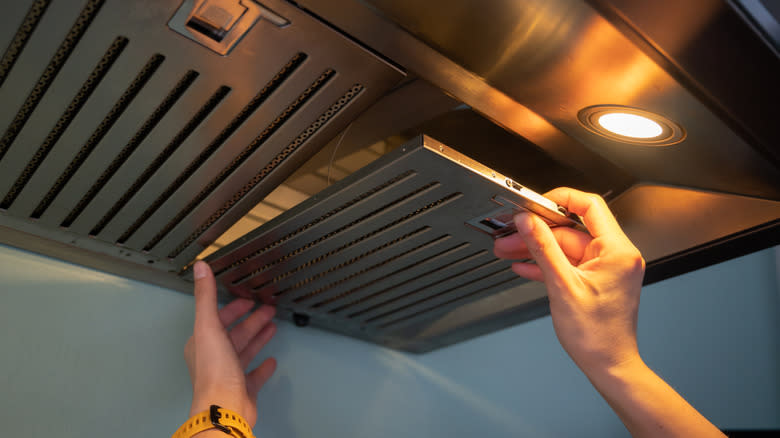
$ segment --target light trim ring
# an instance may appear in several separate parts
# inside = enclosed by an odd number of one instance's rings
[[[668,146],[682,142],[687,135],[681,126],[667,118],[651,112],[636,108],[617,105],[597,105],[582,109],[578,114],[578,121],[589,131],[598,135],[618,142],[649,146]],[[622,135],[630,133],[629,126],[625,122],[633,122],[644,128],[633,135]]]

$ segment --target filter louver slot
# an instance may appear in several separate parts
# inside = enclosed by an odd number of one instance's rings
[[[23,21],[3,55],[0,59],[0,88],[2,86],[9,72],[10,72],[33,32],[39,23],[44,13],[52,0],[36,0],[31,6]],[[0,154],[0,159],[2,158],[2,154]]]
[[[282,244],[316,225],[337,214],[359,204],[360,202],[393,186],[404,181],[413,176],[415,172],[408,170],[364,192],[311,221],[278,239],[256,250],[223,268],[215,270],[215,275],[219,276],[240,266]],[[236,282],[241,282],[247,276]]]
[[[230,92],[230,88],[226,86],[221,86],[207,101],[175,136],[157,156],[152,162],[129,187],[92,229],[89,234],[96,237],[116,215],[167,160],[192,133],[208,116]]]
[[[349,242],[314,259],[308,261],[303,264],[296,267],[263,283],[252,286],[254,290],[259,290],[272,283],[276,283],[302,270],[309,268],[330,257],[337,255],[343,251],[377,235],[407,220],[409,215],[393,222]],[[402,236],[397,238],[361,255],[361,257],[369,255],[380,249],[398,242],[404,239],[426,231],[430,229],[429,227],[422,227]],[[233,285],[237,285],[249,280],[255,273],[251,273],[230,283]],[[357,260],[357,257],[349,260]],[[335,268],[330,268],[329,272]]]
[[[161,230],[145,245],[144,250],[149,251],[155,246],[185,217],[201,202],[212,193],[214,189],[232,173],[253,153],[261,146],[315,94],[335,75],[335,71],[329,69],[324,72],[274,119],[252,142],[234,158],[230,164],[226,167],[199,193]],[[191,237],[175,249],[168,257],[173,259],[195,238]],[[201,232],[199,228],[194,234]]]
[[[339,99],[324,113],[292,142],[278,154],[251,180],[247,183],[221,208],[211,216],[172,252],[167,257],[172,258],[176,257],[187,247],[191,244],[220,218],[245,195],[264,179],[286,159],[305,143],[308,139],[356,97],[360,94],[364,87],[362,85],[356,84]]]
[[[336,265],[326,270],[297,282],[287,289],[278,292],[274,295],[281,295],[293,289],[299,288],[313,281],[351,265],[365,258],[380,252],[404,241],[410,239],[417,237],[430,230],[430,227],[422,227],[392,240]],[[333,255],[329,253],[309,263],[302,265],[291,271],[276,277],[271,281],[253,287],[253,290],[262,293],[262,289],[270,283],[275,283],[301,270],[309,267],[317,262]],[[344,248],[342,246],[339,251]]]
[[[103,4],[105,0],[90,0],[85,6],[42,74],[38,81],[0,140],[0,159],[1,161],[37,106],[76,46]]]
[[[40,202],[31,215],[32,218],[40,218],[56,197],[92,152],[115,123],[163,62],[164,56],[156,54],[151,57],[105,117],[101,122],[87,141],[68,165],[61,175]]]
[[[247,277],[254,276],[293,257],[306,251],[315,246],[348,230],[358,224],[374,216],[381,214],[393,206],[398,205],[411,198],[427,191],[437,186],[437,182],[431,182],[388,203],[334,230],[329,232],[286,254],[250,272]]]
[[[500,264],[500,261],[495,259],[483,263],[475,267],[461,266],[471,261],[480,259],[487,254],[484,250],[470,255],[456,261],[445,266],[438,266],[406,282],[406,283],[415,282],[415,286],[421,280],[434,274],[457,271],[443,278],[436,278],[434,282],[429,282],[410,291],[403,292],[378,303],[369,306],[349,314],[347,318],[356,318],[376,311],[397,302],[423,293],[449,281],[455,280],[465,276],[472,272],[476,271]],[[333,313],[339,312],[369,300],[376,298],[382,298],[391,288],[371,295],[363,297],[338,308],[334,309]],[[370,323],[388,314],[395,312],[397,310],[390,310],[376,316],[369,317],[365,322]],[[399,288],[404,284],[398,284],[392,288]],[[504,272],[506,269],[502,269],[498,272]]]
[[[263,294],[263,287],[270,283],[278,281],[292,274],[335,255],[352,246],[376,236],[383,232],[408,222],[412,219],[443,205],[450,201],[458,198],[460,194],[456,193],[426,205],[388,224],[323,255],[267,282],[253,287],[254,292]],[[431,227],[423,227],[393,240],[329,269],[322,273],[302,280],[287,288],[274,293],[274,296],[278,296],[309,283],[323,276],[339,270],[379,251],[399,243],[408,238],[417,237]],[[266,265],[231,283],[236,285],[268,269],[272,265]],[[348,225],[352,226],[393,206],[399,204],[399,200],[384,207]],[[317,243],[324,241],[336,235],[336,233],[328,233],[325,238],[318,239]],[[296,253],[300,253],[314,245],[308,245]],[[288,258],[296,254],[289,254],[283,257]],[[408,195],[401,200],[412,197]],[[423,191],[419,190],[414,195]],[[275,264],[282,261],[278,260]]]
[[[64,227],[69,227],[110,179],[144,140],[192,84],[198,76],[197,72],[189,70],[146,120],[136,133],[108,166],[60,225]]]
[[[380,297],[395,289],[401,288],[406,285],[411,284],[429,275],[440,272],[443,268],[457,265],[474,259],[485,254],[484,249],[453,260],[448,257],[470,246],[469,242],[464,242],[459,245],[416,262],[405,266],[382,277],[381,280],[403,273],[412,274],[405,279],[391,281],[389,286],[385,287],[378,291],[371,292],[347,304],[329,311],[329,313],[336,313],[367,300]],[[364,294],[367,287],[379,281],[375,280],[369,283],[314,304],[312,307],[318,308],[331,304],[354,294]],[[348,319],[355,316],[349,314]],[[418,273],[419,270],[425,271]]]
[[[378,326],[383,329],[420,316],[430,312],[447,310],[453,304],[462,301],[490,290],[504,286],[508,286],[512,283],[518,283],[517,277],[512,277],[493,284],[470,291],[463,295],[453,298],[442,303],[423,308],[412,313],[384,323]],[[476,283],[486,278],[492,277],[507,271],[503,270],[478,279],[461,286],[451,288],[441,293],[412,304],[407,307],[396,309],[394,311],[382,316],[383,317],[420,305],[439,296],[444,295],[456,290],[465,288],[472,283]]]
[[[124,244],[173,194],[177,189],[203,165],[206,161],[249,117],[306,59],[306,55],[298,52],[234,118],[217,136],[179,175],[151,204],[119,238],[116,243]]]
[[[74,97],[64,112],[8,192],[0,204],[0,208],[8,209],[17,197],[68,127],[118,58],[128,43],[128,39],[124,37],[117,37],[108,49]]]
[[[427,242],[368,267],[360,270],[316,290],[307,293],[294,299],[294,303],[301,303],[351,280],[401,259],[405,258],[434,246],[451,238],[448,234]],[[321,307],[332,302],[362,290],[370,286],[416,266],[457,252],[464,248],[468,247],[469,243],[460,243],[428,257],[420,261],[415,261],[391,272],[380,276],[351,289],[345,292],[340,293],[334,297],[316,303],[312,307]]]

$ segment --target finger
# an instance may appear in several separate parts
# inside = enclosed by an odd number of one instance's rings
[[[593,237],[597,237],[617,234],[618,235],[624,236],[623,232],[603,198],[597,194],[583,192],[569,188],[557,188],[545,194],[545,196],[568,209],[571,212],[581,216],[588,230]]]
[[[499,258],[506,259],[511,259],[528,258],[528,251],[523,238],[516,233],[509,236],[500,238],[494,241],[494,255]]]
[[[202,329],[211,329],[217,325],[221,325],[219,321],[217,302],[217,293],[216,283],[212,272],[208,264],[202,261],[197,261],[193,267],[195,306],[195,330]]]
[[[515,222],[518,233],[524,241],[532,257],[536,262],[542,273],[546,283],[557,284],[568,282],[572,266],[556,240],[554,234],[546,223],[535,214],[522,212],[515,216]]]
[[[581,231],[566,227],[556,227],[551,230],[562,251],[570,261],[576,266],[583,258],[585,254],[585,250],[587,246],[594,238],[589,235]]]
[[[542,272],[538,265],[531,263],[525,263],[520,262],[512,264],[511,268],[518,276],[534,281],[544,281],[544,277]]]
[[[254,307],[254,301],[243,298],[238,298],[221,308],[218,313],[220,321],[225,328],[227,328],[234,323]]]
[[[246,385],[248,394],[251,400],[256,400],[259,391],[262,387],[270,378],[273,374],[277,365],[275,358],[268,358],[259,366],[246,375]]]
[[[252,338],[245,348],[239,353],[239,358],[242,369],[246,369],[254,358],[265,346],[272,338],[276,332],[276,326],[273,322],[269,322],[254,338]]]
[[[243,351],[249,343],[271,320],[275,314],[275,308],[271,306],[262,306],[251,314],[245,319],[234,327],[230,332],[230,338],[237,352]]]
[[[566,256],[575,266],[583,257],[586,246],[592,241],[592,237],[583,232],[567,227],[554,227],[551,230],[556,240]],[[517,233],[494,241],[494,254],[497,258],[512,260],[523,260],[532,258],[531,254],[521,236]]]

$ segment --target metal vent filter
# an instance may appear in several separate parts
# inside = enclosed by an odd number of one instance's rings
[[[544,289],[515,275],[510,268],[510,262],[494,258],[492,237],[469,224],[470,219],[482,217],[497,209],[496,197],[517,198],[503,183],[505,179],[491,181],[436,153],[448,147],[427,137],[421,136],[328,188],[206,258],[224,287],[235,295],[254,298],[276,306],[281,313],[301,323],[307,323],[395,348],[419,352],[436,348],[447,333],[459,329],[458,318],[450,315],[471,303],[485,303],[494,310],[544,302]],[[450,327],[444,331],[438,328],[442,323]]]
[[[93,0],[74,2],[40,0],[8,4],[0,18],[0,150],[0,241],[109,271],[179,289],[189,288],[178,276],[195,257],[353,119],[403,77],[404,73],[287,2],[268,1],[257,7],[273,12],[277,20],[260,19],[245,26],[249,28],[224,57],[167,25],[179,9],[198,2]]]

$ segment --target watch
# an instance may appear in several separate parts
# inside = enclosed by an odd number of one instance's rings
[[[212,429],[220,430],[229,436],[240,438],[255,438],[250,427],[242,417],[237,413],[216,405],[211,405],[209,410],[196,414],[181,426],[172,436],[172,438],[189,438],[200,432]]]

